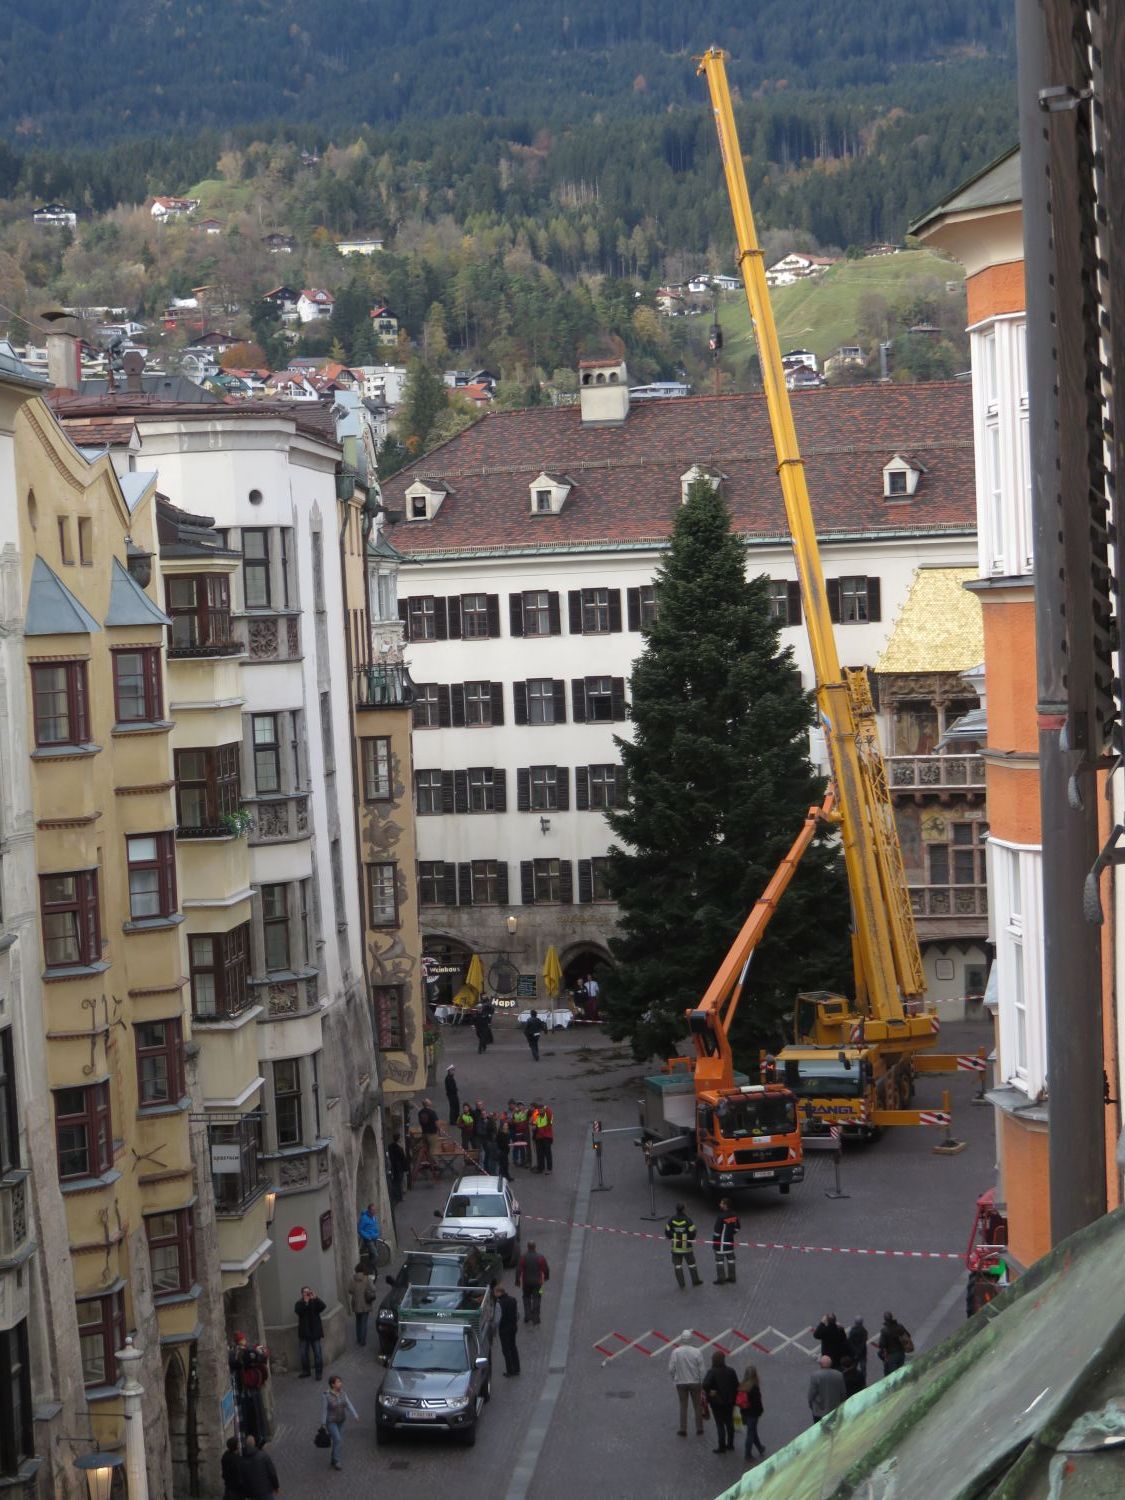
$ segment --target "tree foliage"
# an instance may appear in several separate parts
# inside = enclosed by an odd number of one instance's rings
[[[669,1053],[684,1033],[684,1012],[697,1004],[735,935],[799,831],[809,806],[823,799],[822,782],[809,761],[807,738],[814,712],[789,649],[782,649],[764,578],[746,580],[744,549],[732,532],[725,504],[705,480],[699,480],[677,518],[668,554],[656,577],[657,613],[632,674],[633,740],[618,740],[628,785],[625,805],[607,815],[619,843],[610,852],[610,889],[621,908],[619,935],[610,942],[617,968],[605,978],[606,1014],[611,1035],[630,1039],[638,1057]],[[841,861],[832,840],[813,844],[753,960],[732,1039],[743,1049],[777,1042],[799,989],[844,985],[848,961],[848,906]]]

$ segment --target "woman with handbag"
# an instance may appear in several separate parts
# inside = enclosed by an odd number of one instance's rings
[[[759,1379],[755,1366],[749,1365],[738,1389],[736,1404],[741,1413],[746,1434],[744,1455],[747,1463],[752,1462],[755,1446],[759,1457],[764,1457],[766,1451],[759,1438],[758,1423],[764,1411]]]
[[[334,1470],[342,1470],[341,1457],[343,1429],[349,1413],[358,1422],[358,1414],[344,1388],[341,1376],[332,1376],[322,1398],[322,1427],[327,1433],[331,1450],[330,1465]],[[325,1446],[319,1432],[315,1440],[318,1446]]]

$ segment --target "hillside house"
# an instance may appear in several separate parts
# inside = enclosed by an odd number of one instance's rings
[[[277,254],[292,254],[296,248],[296,241],[293,237],[274,232],[262,237],[262,242],[270,253]]]
[[[209,236],[219,235],[225,226],[225,222],[217,218],[210,217],[197,222],[195,228]]]
[[[150,211],[152,218],[159,223],[167,223],[192,215],[199,206],[199,199],[168,196],[157,196],[152,201]]]
[[[711,285],[716,290],[726,292],[736,291],[742,289],[742,280],[737,276],[725,274],[716,274],[711,277]]]
[[[787,371],[798,366],[805,366],[816,374],[819,370],[819,364],[816,354],[804,348],[796,348],[789,351],[782,356],[782,367]]]
[[[336,247],[339,254],[346,256],[361,255],[368,256],[383,250],[384,245],[383,235],[376,233],[339,241]]]
[[[296,303],[296,311],[301,323],[312,323],[330,318],[334,308],[334,298],[331,293],[321,289],[306,289],[301,291]]]
[[[378,342],[382,344],[396,344],[399,332],[399,320],[390,308],[384,305],[377,305],[371,309],[372,330]]]
[[[33,223],[39,226],[57,228],[76,228],[77,212],[63,204],[58,202],[51,202],[34,209],[31,216]]]
[[[819,388],[825,384],[824,378],[814,369],[801,363],[790,366],[786,369],[784,378],[787,389],[791,391]]]
[[[791,252],[766,270],[767,284],[771,286],[791,285],[799,280],[820,275],[838,261],[836,257],[825,257],[795,252]]]
[[[824,363],[824,375],[829,376],[844,368],[862,366],[866,363],[866,357],[864,349],[858,345],[845,345],[838,348]]]

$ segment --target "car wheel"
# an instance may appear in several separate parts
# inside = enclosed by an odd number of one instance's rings
[[[465,1447],[471,1447],[475,1445],[477,1434],[477,1423],[475,1419],[469,1427],[462,1429],[458,1432],[458,1439]]]
[[[485,1380],[485,1382],[482,1388],[481,1396],[484,1403],[489,1402],[491,1397],[491,1389],[490,1378]]]

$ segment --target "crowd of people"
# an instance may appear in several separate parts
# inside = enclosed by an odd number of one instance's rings
[[[457,1130],[467,1171],[477,1170],[513,1181],[512,1168],[522,1168],[549,1176],[553,1171],[554,1115],[551,1106],[532,1100],[529,1104],[511,1097],[503,1109],[489,1109],[483,1100],[461,1101],[455,1065],[449,1064],[446,1070],[444,1086],[447,1100],[449,1126]],[[431,1099],[426,1098],[418,1111],[419,1163],[432,1162],[435,1156],[435,1140],[442,1130]]]

